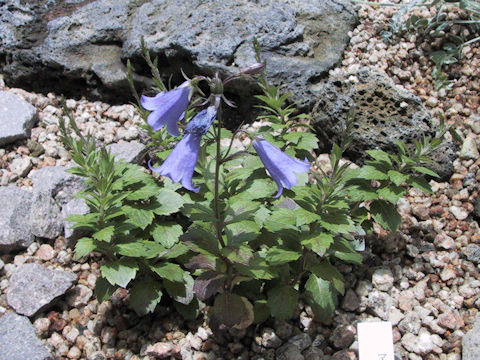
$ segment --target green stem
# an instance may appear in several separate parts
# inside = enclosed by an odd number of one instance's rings
[[[216,217],[216,230],[218,241],[224,249],[226,245],[222,237],[223,226],[220,215],[219,194],[219,176],[221,160],[221,139],[222,117],[222,113],[221,102],[218,107],[217,114],[217,123],[216,142],[217,146],[216,150],[215,169],[214,192],[214,205]]]

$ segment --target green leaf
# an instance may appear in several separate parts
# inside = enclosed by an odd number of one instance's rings
[[[353,221],[344,213],[338,212],[332,213],[324,213],[320,215],[321,219],[319,222],[323,228],[333,233],[347,233],[355,231],[355,225]]]
[[[169,215],[178,212],[183,205],[184,201],[183,197],[179,194],[172,190],[164,188],[159,188],[156,198],[160,206],[153,210],[155,214],[160,215]]]
[[[200,305],[198,300],[194,298],[189,304],[184,304],[174,301],[173,304],[176,310],[181,314],[184,319],[192,321],[196,319],[200,313],[199,306]]]
[[[295,211],[289,209],[281,208],[273,211],[269,217],[265,221],[264,225],[267,230],[271,232],[277,232],[283,230],[293,230],[297,231],[298,227],[296,226],[297,218]]]
[[[108,280],[110,284],[119,286],[125,288],[131,280],[135,278],[136,273],[138,269],[138,265],[136,263],[133,259],[122,258],[122,259],[111,262],[106,263],[101,266],[101,270],[102,276]]]
[[[140,241],[134,241],[132,242],[124,243],[120,243],[114,246],[115,252],[121,255],[133,257],[144,257],[146,258],[153,257],[155,256],[154,252],[152,255],[152,249],[145,244],[144,242]]]
[[[172,298],[176,301],[185,305],[189,304],[193,300],[194,296],[193,290],[194,282],[192,276],[188,273],[184,271],[183,282],[173,282],[165,279],[163,282],[164,287]]]
[[[142,229],[144,229],[151,224],[154,218],[154,214],[152,210],[133,207],[128,205],[124,205],[122,209],[127,217],[130,224],[137,226]]]
[[[173,282],[184,282],[184,276],[185,272],[179,265],[171,263],[161,263],[159,264],[151,265],[150,268],[163,279],[166,279]]]
[[[267,305],[270,311],[271,315],[275,318],[279,320],[287,320],[293,317],[298,303],[298,292],[290,286],[284,286],[280,287],[276,287],[268,291],[268,300]]]
[[[333,266],[327,261],[323,261],[319,263],[307,263],[307,269],[314,273],[317,277],[321,278],[330,282],[333,286],[340,294],[344,294],[345,288],[343,275]]]
[[[367,165],[363,165],[359,170],[358,175],[359,178],[369,180],[384,180],[388,179],[388,177],[387,173],[383,171],[380,166]]]
[[[391,230],[389,231],[394,232],[400,227],[402,219],[400,215],[397,211],[394,205],[382,200],[374,200],[370,205],[370,212],[376,222],[386,229]]]
[[[344,261],[349,262],[355,264],[361,264],[363,259],[362,255],[358,253],[348,241],[342,238],[336,240],[331,246],[329,250],[334,256]]]
[[[78,240],[76,245],[75,248],[75,257],[73,257],[77,260],[95,250],[96,250],[97,247],[94,240],[91,238],[85,237]]]
[[[400,198],[404,195],[406,191],[405,188],[397,186],[391,185],[388,186],[383,188],[378,189],[377,192],[383,199],[388,201],[393,204],[396,204]]]
[[[289,262],[297,260],[301,255],[301,254],[297,252],[276,247],[273,247],[268,250],[266,257],[266,259],[270,265],[280,265],[285,264]]]
[[[388,173],[388,175],[390,179],[394,184],[398,186],[405,182],[406,182],[409,177],[410,176],[401,173],[395,170],[389,170]]]
[[[156,307],[160,301],[162,296],[161,286],[158,282],[148,277],[139,281],[135,281],[132,287],[129,291],[129,301],[130,305],[135,311],[139,316],[143,316],[149,313],[153,313]]]
[[[103,277],[98,277],[96,281],[94,292],[94,294],[97,299],[99,303],[109,300],[112,295],[116,291],[117,287],[112,285]]]
[[[240,247],[232,246],[227,246],[221,250],[222,255],[229,259],[231,262],[245,265],[249,265],[251,260],[253,257],[253,253],[251,248],[246,246],[238,246]]]
[[[160,244],[166,248],[170,248],[178,242],[180,237],[183,233],[183,230],[181,226],[173,222],[163,222],[161,223],[156,223],[151,233],[155,241]]]
[[[305,285],[305,290],[315,315],[320,321],[327,321],[334,313],[337,303],[337,295],[331,283],[318,277],[314,274],[311,274]]]
[[[367,150],[366,153],[372,157],[374,159],[378,161],[384,162],[390,165],[392,165],[392,163],[389,154],[384,151],[380,150]]]
[[[110,225],[98,231],[92,235],[92,237],[99,241],[110,242],[114,233],[115,229],[116,228],[112,225]]]
[[[211,309],[211,318],[219,323],[229,328],[234,327],[238,329],[245,329],[253,323],[254,317],[253,306],[246,298],[227,292],[216,296],[213,307]]]
[[[227,236],[229,246],[230,245],[238,245],[256,239],[260,233],[260,229],[258,225],[254,221],[244,220],[236,223],[225,225],[225,232]]]
[[[203,273],[194,280],[194,285],[193,290],[197,298],[201,301],[205,301],[223,290],[227,279],[224,274],[221,274],[214,271],[208,271]]]
[[[126,196],[126,200],[133,201],[148,199],[158,194],[160,187],[152,180],[153,181],[146,184],[142,184],[142,186],[138,188],[132,189],[130,191],[127,197]]]
[[[418,177],[410,176],[407,181],[408,184],[412,186],[421,190],[427,194],[431,194],[433,193],[431,188],[429,184],[424,178],[420,177]]]
[[[254,316],[254,323],[256,324],[260,324],[266,321],[269,317],[270,312],[267,304],[267,300],[261,299],[255,301],[253,306]]]
[[[318,234],[310,234],[306,237],[301,240],[302,245],[315,253],[320,256],[324,255],[334,241],[334,237],[331,234],[323,232]]]
[[[306,210],[301,207],[295,210],[296,220],[296,226],[299,227],[306,224],[310,224],[320,219],[320,216],[316,214]]]
[[[193,224],[188,230],[187,232],[180,237],[180,240],[192,250],[206,255],[220,255],[219,245],[217,238],[213,234],[201,227],[195,224]]]

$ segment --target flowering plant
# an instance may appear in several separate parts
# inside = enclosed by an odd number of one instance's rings
[[[421,164],[428,160],[427,155],[439,145],[445,129],[441,130],[436,138],[419,142],[413,152],[399,142],[399,156],[376,150],[370,151],[371,161],[358,169],[350,169],[348,163],[341,164],[342,153],[348,148],[354,116],[345,124],[343,142],[333,147],[329,172],[313,165],[318,141],[310,129],[308,116],[297,111],[288,101],[288,95],[280,94],[277,87],[268,84],[263,73],[264,66],[261,61],[226,78],[198,76],[167,92],[154,63],[146,52],[145,57],[153,72],[156,95],[139,97],[131,83],[140,113],[149,125],[158,156],[149,161],[148,166],[155,176],[150,176],[137,166],[116,162],[107,151],[97,151],[91,137],[84,138],[70,119],[78,140],[69,135],[64,122],[60,122],[64,142],[78,166],[71,171],[87,178],[90,185],[82,194],[91,208],[91,214],[72,218],[79,228],[89,231],[89,235],[79,240],[75,249],[78,259],[97,251],[105,256],[96,292],[100,300],[106,300],[118,287],[129,288],[131,306],[141,315],[154,311],[163,295],[168,295],[177,310],[187,317],[197,317],[201,304],[208,305],[211,328],[219,331],[230,328],[244,329],[253,323],[261,323],[271,316],[283,320],[293,317],[299,300],[307,302],[318,320],[327,320],[335,309],[337,298],[345,289],[343,274],[335,267],[340,261],[357,264],[362,260],[363,235],[370,232],[374,221],[389,230],[396,231],[401,219],[394,206],[410,184],[430,192],[428,183],[413,175],[414,171],[433,176],[437,175]],[[246,77],[259,82],[264,94],[255,96],[266,114],[261,115],[261,126],[256,130],[240,128],[233,132],[225,128],[224,106],[233,106],[224,93],[229,83],[240,77]],[[198,86],[204,81],[211,92],[205,96]]]

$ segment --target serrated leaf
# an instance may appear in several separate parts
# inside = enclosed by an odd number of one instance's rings
[[[130,305],[139,316],[143,316],[149,313],[153,313],[156,307],[161,300],[162,294],[161,287],[159,283],[150,278],[146,278],[141,280],[134,283],[132,287],[129,291],[129,301]]]
[[[320,219],[320,216],[314,213],[308,211],[301,207],[295,210],[296,220],[296,226],[299,227],[306,224],[310,224]]]
[[[358,174],[358,178],[362,179],[371,180],[383,180],[388,179],[388,177],[387,173],[381,170],[379,166],[368,165],[364,165],[359,169]]]
[[[340,294],[344,294],[345,288],[343,275],[332,265],[327,261],[322,261],[318,263],[311,263],[307,264],[306,268],[316,275],[316,276],[325,280],[329,281]]]
[[[101,270],[102,276],[108,280],[110,284],[119,286],[125,288],[131,280],[135,278],[136,273],[138,269],[138,265],[136,263],[133,259],[122,258],[122,259],[111,262],[106,263],[101,266]]]
[[[156,242],[160,244],[166,248],[170,248],[178,242],[180,237],[183,233],[183,230],[181,226],[172,222],[164,222],[155,224],[151,234]]]
[[[409,177],[410,176],[401,173],[395,170],[389,170],[388,173],[388,175],[390,179],[394,184],[398,186],[405,182],[406,182]]]
[[[356,230],[355,223],[344,213],[336,212],[334,213],[324,213],[319,215],[321,219],[319,222],[323,228],[333,233],[348,233]]]
[[[214,271],[208,271],[203,273],[194,280],[193,290],[195,294],[200,301],[205,301],[223,290],[226,280],[225,274],[220,274]]]
[[[206,255],[220,255],[219,245],[216,237],[211,233],[207,231],[201,227],[197,225],[192,225],[185,234],[180,237],[180,240],[186,245],[194,251],[199,252]]]
[[[254,319],[253,306],[246,298],[230,293],[224,293],[216,296],[213,307],[211,309],[211,318],[227,328],[245,329],[252,324]]]
[[[383,199],[388,201],[393,204],[396,204],[400,198],[404,195],[406,191],[405,188],[397,186],[391,185],[388,186],[383,188],[378,189],[377,192]]]
[[[334,243],[331,246],[329,250],[334,256],[344,261],[349,262],[355,264],[361,264],[363,259],[362,255],[358,253],[348,241],[342,238],[340,239],[336,239]]]
[[[400,227],[402,219],[400,215],[396,209],[394,205],[382,200],[374,200],[370,205],[370,212],[376,222],[386,229],[391,230],[389,231],[394,232]]]
[[[216,258],[212,256],[205,255],[199,254],[201,255],[196,255],[191,258],[190,259],[185,265],[186,268],[193,271],[199,269],[209,269],[213,270],[216,269]]]
[[[222,255],[229,259],[231,262],[245,265],[249,265],[251,260],[253,257],[253,252],[249,247],[245,246],[238,246],[240,247],[232,246],[228,246],[221,249]]]
[[[134,241],[127,243],[121,243],[117,244],[114,248],[117,253],[121,255],[133,257],[143,257],[147,258],[152,257],[156,254],[152,254],[152,251],[150,247],[146,246],[143,242],[139,241]]]
[[[162,279],[166,279],[173,282],[184,282],[184,276],[185,272],[179,265],[171,263],[161,263],[159,264],[151,265],[150,267],[152,271],[159,275]]]
[[[92,251],[96,250],[97,247],[94,240],[91,238],[85,237],[78,240],[76,245],[75,248],[75,254],[74,258],[77,260],[84,256],[88,255]]]
[[[330,282],[322,279],[318,277],[314,274],[311,274],[305,285],[305,291],[307,295],[315,315],[319,320],[323,321],[327,321],[331,316],[335,310],[337,303],[337,295],[333,287]]]
[[[116,291],[117,287],[112,285],[103,277],[98,277],[96,281],[94,292],[94,294],[97,299],[99,303],[109,300],[112,295]]]
[[[320,256],[324,255],[334,241],[334,237],[328,233],[322,233],[318,234],[313,234],[309,235],[305,238],[303,238],[301,242],[303,246]]]
[[[270,311],[271,315],[275,318],[279,320],[287,320],[293,317],[298,303],[298,292],[290,286],[283,286],[274,288],[268,291],[268,300],[267,305]]]
[[[155,214],[160,215],[169,215],[178,212],[182,207],[184,203],[183,197],[179,194],[172,190],[164,188],[159,188],[156,198],[160,206],[153,210]]]
[[[110,225],[94,233],[94,234],[91,236],[97,240],[106,242],[110,242],[114,233],[115,229],[116,228],[112,225]]]
[[[374,159],[378,161],[384,162],[390,165],[392,165],[392,163],[389,154],[384,151],[375,149],[376,150],[367,150],[366,153],[372,157]]]
[[[227,236],[229,246],[230,245],[239,245],[245,242],[248,242],[257,238],[260,233],[260,229],[258,225],[253,221],[245,220],[231,224],[225,225],[225,232]]]
[[[127,217],[130,224],[135,225],[142,229],[144,229],[153,222],[154,214],[152,210],[133,207],[128,205],[124,205],[122,209]]]
[[[287,250],[277,247],[273,247],[268,250],[268,251],[266,255],[266,259],[270,265],[280,265],[285,264],[289,262],[297,260],[301,255],[301,254],[295,251]]]
[[[298,231],[298,227],[296,226],[297,218],[296,214],[293,210],[282,208],[273,211],[270,215],[265,221],[264,225],[267,230],[271,232],[277,232],[283,230],[293,230]]]
[[[156,182],[150,182],[146,184],[142,184],[142,186],[135,189],[130,190],[130,191],[126,199],[130,201],[134,201],[148,199],[152,197],[157,195],[159,191],[160,187],[154,183]]]
[[[193,299],[194,295],[193,290],[194,281],[190,274],[185,272],[183,278],[183,282],[173,282],[168,280],[164,280],[163,284],[165,288],[171,297],[176,301],[185,305],[189,304]]]
[[[407,181],[408,184],[412,186],[421,190],[427,194],[431,194],[433,193],[431,188],[429,184],[424,178],[420,177],[418,177],[410,176]]]

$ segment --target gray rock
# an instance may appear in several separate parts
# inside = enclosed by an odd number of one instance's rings
[[[372,276],[372,283],[374,287],[382,291],[389,291],[393,286],[394,282],[394,278],[391,270],[387,268],[383,268],[375,270]]]
[[[7,302],[18,313],[28,316],[32,316],[40,310],[47,306],[58,297],[62,295],[73,285],[77,278],[76,275],[70,272],[59,270],[51,270],[43,266],[37,264],[29,263],[21,266],[14,272],[10,280],[10,286],[7,295]]]
[[[41,90],[47,88],[66,95],[74,93],[125,102],[130,95],[126,77],[125,59],[131,59],[134,67],[143,72],[144,64],[139,61],[140,39],[143,35],[147,48],[159,57],[160,73],[166,78],[174,72],[173,82],[181,82],[180,67],[189,75],[196,74],[211,75],[218,71],[223,75],[235,73],[240,68],[255,62],[253,38],[257,38],[268,65],[267,72],[272,84],[281,84],[304,105],[312,103],[315,97],[316,85],[342,58],[342,53],[349,41],[348,34],[358,20],[352,4],[346,0],[266,0],[239,2],[235,0],[195,0],[188,2],[173,0],[127,1],[103,0],[67,7],[59,0],[44,1],[36,0],[20,5],[14,3],[4,7],[3,26],[6,32],[0,39],[4,44],[3,50],[11,61],[3,67],[6,84],[28,84],[32,89]],[[251,92],[254,85],[248,81],[241,81],[234,85],[241,95]],[[136,74],[135,78],[139,83],[148,84],[142,76]],[[234,99],[241,106],[246,98],[242,96]],[[18,20],[18,11],[22,12],[23,18]]]
[[[6,91],[0,91],[0,146],[1,146],[17,141],[15,140],[25,139],[30,136],[30,132],[37,119],[37,112],[35,108],[17,95]],[[0,26],[0,33],[1,31],[1,24]]]
[[[480,196],[477,196],[474,202],[474,213],[473,211],[474,216],[478,219],[480,219]]]
[[[37,337],[35,333],[35,329],[27,318],[11,312],[0,317],[0,360],[42,360],[53,359],[53,358],[41,341]]]
[[[265,328],[263,331],[261,339],[261,343],[263,347],[268,348],[277,348],[282,345],[282,339],[280,339],[274,331],[274,330],[269,328]]]
[[[473,328],[466,333],[462,340],[462,360],[476,360],[480,359],[480,314],[477,314],[476,320],[475,320]]]
[[[392,299],[387,293],[381,292],[377,290],[373,290],[373,291],[369,293],[367,303],[368,307],[374,315],[384,320],[388,320],[389,315],[390,313],[390,309],[392,305]]]
[[[34,240],[34,235],[32,234],[30,222],[25,219],[29,219],[32,200],[32,194],[22,189],[15,186],[9,186],[5,187],[0,187],[0,204],[8,204],[8,206],[0,206],[0,238],[0,252],[8,252],[27,248]]]
[[[64,237],[69,240],[73,241],[79,238],[84,233],[80,230],[76,229],[72,226],[76,223],[65,220],[70,216],[75,215],[83,215],[88,214],[90,210],[87,204],[84,199],[78,199],[74,198],[62,207],[62,216],[64,223]]]
[[[128,142],[126,141],[120,141],[120,142],[109,145],[106,148],[113,154],[114,154],[117,160],[123,160],[129,163],[133,163],[138,164],[143,160],[146,150],[146,146],[139,142],[135,141]]]
[[[463,253],[467,258],[468,260],[473,262],[476,264],[480,264],[480,246],[475,244],[468,244],[463,252]]]
[[[39,192],[34,194],[31,209],[31,213],[30,217],[32,233],[38,237],[50,239],[55,239],[62,233],[63,227],[63,221],[60,208],[52,197],[46,193]]]
[[[347,311],[354,311],[358,309],[360,305],[360,300],[355,292],[351,289],[347,289],[347,290],[344,297],[342,301],[342,308]]]
[[[460,158],[465,159],[477,160],[479,158],[479,154],[478,147],[476,141],[473,137],[467,137],[463,143],[463,144],[460,151]]]
[[[276,357],[274,357],[278,360],[289,360],[293,359],[298,360],[302,360],[305,358],[304,357],[299,349],[296,345],[290,343],[286,343],[276,350]]]
[[[335,328],[330,337],[330,340],[337,349],[343,349],[348,348],[352,344],[355,339],[356,331],[355,326],[351,325],[340,325]]]
[[[306,333],[302,333],[297,335],[296,335],[289,339],[288,343],[295,345],[300,351],[302,351],[309,347],[312,343],[311,336]]]
[[[400,321],[398,325],[398,329],[403,333],[411,333],[417,335],[421,327],[422,323],[420,316],[416,313],[412,311],[412,312],[407,313],[404,318]]]
[[[419,332],[418,336],[411,333],[407,333],[402,337],[401,342],[402,346],[407,350],[415,353],[419,355],[425,355],[437,349],[441,346],[442,340],[437,334],[431,335],[425,328],[421,328]]]
[[[33,165],[30,158],[28,157],[21,157],[15,159],[11,162],[9,167],[12,173],[18,176],[19,177],[23,177],[27,175],[30,171],[31,170]]]
[[[413,147],[413,141],[422,137],[435,135],[431,117],[422,104],[420,99],[404,89],[396,86],[391,78],[383,74],[374,72],[368,69],[362,69],[356,74],[360,82],[353,84],[343,77],[333,78],[319,90],[320,94],[313,110],[313,125],[326,151],[334,143],[338,143],[346,124],[347,114],[354,106],[356,110],[352,134],[353,140],[347,154],[361,164],[367,157],[366,150],[377,148],[390,152],[398,153],[393,141],[399,140]],[[450,143],[444,143],[441,148],[431,157],[435,160],[434,170],[438,172],[442,179],[448,179],[453,172],[453,162],[455,158],[454,145]]]
[[[77,193],[85,188],[84,181],[82,177],[71,174],[67,172],[65,167],[57,166],[48,166],[39,170],[33,175],[32,180],[34,185],[33,189],[35,193],[44,193],[48,194],[55,199],[58,204],[62,206],[69,202],[73,197]]]

